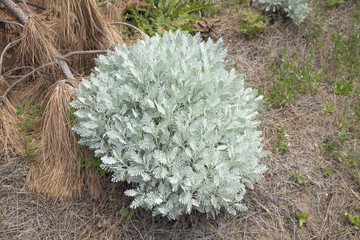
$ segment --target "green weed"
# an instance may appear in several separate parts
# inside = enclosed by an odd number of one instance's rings
[[[332,9],[337,7],[344,3],[344,0],[326,0],[326,6],[328,9]]]
[[[278,132],[278,136],[276,142],[274,144],[274,150],[278,149],[279,150],[283,153],[289,152],[289,145],[286,139],[287,136],[285,132],[285,126],[287,125],[284,125]]]
[[[338,134],[330,138],[331,137],[326,138],[324,142],[324,146],[325,154],[331,159],[335,159],[340,165],[337,166],[341,169],[346,171],[348,175],[352,177],[353,182],[360,186],[360,154],[356,142],[352,141],[359,135],[344,131],[334,131]],[[326,171],[323,175],[325,176]]]
[[[351,80],[347,80],[343,78],[341,80],[337,81],[335,81],[334,92],[335,94],[340,95],[348,95],[352,93],[354,88],[353,81]]]
[[[338,135],[336,136],[338,137],[337,140],[333,140],[333,139],[329,137],[325,138],[324,143],[324,147],[323,145],[326,155],[327,155],[331,158],[335,159],[339,162],[341,163],[347,155],[346,151],[343,150],[343,144],[349,144],[349,142],[346,137],[346,134],[342,132],[338,131],[336,131]]]
[[[324,177],[327,177],[331,175],[334,170],[334,168],[332,167],[329,167],[325,168],[324,174],[323,172]]]
[[[223,0],[221,0],[215,4],[212,5],[205,8],[201,9],[200,13],[199,11],[200,16],[205,16],[210,18],[214,17],[219,14],[223,11],[228,7],[228,3]],[[238,6],[237,4],[236,7]],[[233,4],[232,2],[231,4]]]
[[[302,176],[302,175],[299,171],[295,171],[291,176],[290,174],[290,177],[296,180],[298,184],[305,186],[307,189],[308,185],[308,179],[306,177]]]
[[[66,111],[66,118],[67,122],[71,124],[72,125],[76,125],[78,123],[78,119],[77,118],[74,114],[74,112],[77,110],[73,107],[72,107],[69,105]]]
[[[99,173],[101,177],[105,176],[108,172],[100,167],[100,166],[102,163],[102,162],[97,156],[96,158],[94,154],[91,154],[85,159],[83,155],[82,154],[78,154],[78,160],[80,164],[81,167],[89,168],[90,167],[95,167],[96,169]]]
[[[169,30],[175,31],[179,29],[192,33],[193,27],[189,24],[202,19],[199,14],[201,9],[207,8],[214,5],[211,1],[207,2],[199,0],[186,0],[182,1],[178,0],[174,1],[166,0],[149,0],[151,8],[144,8],[132,7],[128,9],[124,16],[124,20],[131,22],[140,29],[150,36],[152,36],[157,33],[161,34],[166,31]]]
[[[24,151],[21,155],[26,158],[29,162],[34,162],[37,157],[36,153],[37,147],[35,141],[30,135],[31,130],[36,121],[37,118],[40,117],[41,113],[40,106],[39,104],[35,104],[33,99],[25,100],[25,102],[24,109],[19,106],[16,107],[16,114],[19,115],[23,116],[24,120],[20,123],[18,123],[18,126],[19,132],[24,144]]]
[[[348,220],[354,225],[355,229],[358,229],[359,231],[360,227],[360,215],[358,214],[354,215],[354,216],[350,214],[348,216]]]
[[[348,82],[352,82],[359,77],[360,71],[360,63],[359,65],[360,57],[360,25],[359,27],[357,22],[348,33],[344,33],[340,31],[337,32],[331,36],[331,40],[333,43],[333,61],[335,73],[335,77],[342,76],[342,79],[347,79]]]
[[[321,79],[323,75],[323,69],[314,69],[314,66],[312,62],[312,56],[308,56],[306,60],[303,64],[297,64],[295,63],[298,58],[296,53],[292,55],[291,59],[286,58],[286,46],[284,46],[282,50],[283,52],[283,58],[279,62],[274,62],[272,67],[272,71],[275,76],[275,82],[271,89],[265,93],[265,100],[267,104],[273,107],[278,108],[283,106],[295,100],[298,94],[303,93],[309,91],[315,93],[317,90]]]
[[[130,210],[130,211],[126,208],[124,207],[123,206],[119,212],[122,217],[128,221],[129,220],[132,218],[135,212],[135,210]]]
[[[324,101],[323,106],[323,110],[325,115],[327,116],[331,115],[334,111],[334,107],[332,102],[327,102],[325,103]]]
[[[303,225],[303,224],[307,223],[307,220],[310,214],[306,212],[302,212],[304,213],[298,213],[296,214],[299,222],[299,227],[302,227]]]
[[[265,21],[265,17],[262,15],[256,12],[248,10],[243,10],[242,12],[241,10],[242,18],[242,22],[240,26],[239,26],[237,30],[242,33],[243,33],[250,38],[254,38],[258,36],[261,32],[263,32],[266,27]]]

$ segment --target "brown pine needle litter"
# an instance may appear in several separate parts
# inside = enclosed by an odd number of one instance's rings
[[[76,1],[70,0],[63,0],[59,1],[43,1],[43,5],[48,6],[49,11],[48,13],[51,17],[52,25],[52,29],[57,32],[59,36],[57,39],[57,48],[61,50],[63,54],[72,51],[83,50],[106,49],[110,48],[113,43],[123,43],[122,36],[103,18],[95,1],[87,0],[80,0]]]
[[[69,89],[73,84],[66,81],[59,81],[50,88],[48,101],[43,114],[43,127],[39,144],[37,157],[32,165],[31,165],[27,180],[31,190],[53,197],[67,198],[77,197],[81,196],[81,192],[84,182],[84,173],[82,172],[80,163],[78,159],[79,148],[77,142],[77,136],[72,130],[72,126],[69,120],[70,109],[69,108],[69,103],[72,99],[72,94]]]
[[[48,1],[39,0],[35,3],[47,8],[40,10],[21,2],[17,4],[29,18],[19,20],[24,22],[23,27],[16,27],[13,34],[19,37],[20,41],[16,50],[6,53],[13,61],[7,61],[5,67],[10,68],[10,72],[5,70],[4,77],[12,72],[11,80],[1,78],[1,94],[8,90],[8,94],[2,103],[1,118],[1,140],[4,150],[12,155],[25,156],[32,155],[29,173],[27,179],[30,189],[50,197],[60,198],[67,198],[80,197],[83,188],[86,184],[90,195],[94,198],[98,198],[101,192],[100,175],[94,167],[82,168],[79,159],[79,154],[83,155],[86,164],[91,151],[83,147],[80,149],[77,143],[77,137],[72,130],[72,125],[69,121],[70,108],[68,104],[73,99],[68,87],[75,87],[74,83],[67,81],[56,82],[60,77],[61,72],[58,65],[62,54],[66,55],[75,51],[98,50],[105,50],[113,47],[119,43],[123,43],[122,36],[102,15],[95,0],[84,0],[74,1],[70,0]],[[27,117],[25,102],[30,100],[39,105],[42,116],[32,117],[29,121],[36,120],[26,134],[19,132],[19,126],[25,122]],[[71,67],[81,73],[88,72],[92,67],[94,62],[88,56],[79,55],[67,60]],[[22,81],[13,88],[9,86],[29,73],[29,69],[36,69],[40,66],[50,66],[35,72]],[[14,103],[26,112],[18,115]],[[13,18],[11,11],[7,11],[8,16]],[[72,77],[70,81],[77,81]],[[28,138],[32,142],[26,142]],[[28,144],[32,144],[30,150]],[[4,45],[9,43],[4,41]]]
[[[55,33],[52,29],[48,28],[44,22],[35,14],[30,14],[28,20],[24,26],[21,33],[20,38],[21,40],[18,48],[17,49],[13,60],[15,65],[21,63],[22,66],[30,66],[35,68],[43,65],[47,63],[55,61],[55,57],[53,54],[53,48],[55,37]]]
[[[19,131],[19,124],[24,120],[23,116],[17,114],[17,110],[13,105],[8,99],[3,99],[1,104],[0,113],[0,136],[1,134],[0,143],[3,148],[4,153],[9,160],[9,161],[13,160],[15,156],[24,152],[24,144],[22,140],[21,135]]]

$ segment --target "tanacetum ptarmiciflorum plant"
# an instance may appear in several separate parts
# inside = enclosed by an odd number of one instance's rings
[[[232,214],[247,208],[241,203],[247,187],[252,187],[254,182],[260,179],[267,168],[258,161],[267,154],[262,148],[261,139],[261,132],[257,130],[259,122],[255,120],[262,97],[257,95],[257,91],[245,87],[242,76],[236,75],[234,69],[229,72],[225,70],[226,63],[224,59],[226,52],[223,48],[221,40],[215,43],[210,40],[206,43],[201,42],[201,37],[179,32],[167,32],[161,37],[157,35],[129,47],[123,45],[103,56],[97,57],[95,72],[89,81],[84,79],[78,90],[74,90],[78,99],[72,102],[78,122],[73,128],[81,137],[79,143],[93,149],[102,162],[101,168],[113,172],[113,181],[126,181],[134,184],[135,188],[125,191],[126,195],[133,197],[132,208],[142,207],[151,209],[154,215],[161,215],[173,219],[194,209],[202,212],[216,214],[223,208]]]

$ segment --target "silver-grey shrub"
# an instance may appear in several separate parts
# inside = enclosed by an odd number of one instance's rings
[[[299,24],[304,21],[304,20],[308,14],[311,10],[308,6],[306,2],[306,0],[254,0],[254,2],[262,4],[265,11],[269,12],[271,11],[273,12],[283,10],[287,15],[290,18],[297,24]]]
[[[92,74],[90,81],[83,79],[78,90],[74,90],[78,98],[70,104],[77,109],[75,113],[79,123],[73,128],[81,137],[79,143],[93,149],[102,162],[101,167],[112,172],[113,181],[124,181],[135,184],[133,189],[126,190],[125,194],[134,198],[131,207],[144,207],[152,210],[154,215],[161,215],[173,219],[194,209],[203,212],[217,214],[222,207],[232,214],[247,209],[241,202],[246,191],[246,187],[252,187],[254,182],[260,179],[267,168],[258,161],[267,154],[262,148],[261,139],[261,132],[257,130],[257,110],[262,101],[262,97],[257,95],[257,91],[245,87],[242,76],[236,75],[234,69],[227,71],[224,59],[226,52],[223,48],[221,40],[215,43],[210,40],[206,43],[201,42],[200,37],[178,32],[174,33],[168,32],[161,37],[157,35],[129,47],[123,45],[96,59],[96,74]]]

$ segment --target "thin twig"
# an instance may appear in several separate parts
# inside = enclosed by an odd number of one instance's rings
[[[115,49],[115,43],[101,30],[93,21],[93,24],[98,32],[100,32],[110,43],[113,49],[114,47]]]
[[[27,9],[29,13],[29,14],[33,14],[32,13],[29,7],[28,6],[26,1],[22,0],[18,0],[17,2],[22,2],[25,6]]]
[[[22,10],[19,6],[18,6],[11,0],[0,0],[0,2],[4,4],[6,8],[8,8],[18,19],[23,25],[25,25],[27,21],[28,17]]]
[[[0,3],[3,3],[18,19],[21,23],[25,25],[28,22],[29,16],[25,14],[23,10],[19,7],[11,0],[0,0]],[[57,59],[57,63],[66,79],[72,79],[73,77],[68,65],[62,58],[61,60],[61,55],[54,46],[50,46],[50,50],[52,55]],[[22,3],[26,4],[23,0]],[[28,9],[29,11],[30,13],[30,9]]]
[[[3,74],[4,77],[8,77],[10,76],[9,74],[15,71],[23,69],[30,68],[32,70],[34,70],[34,68],[30,66],[24,66],[20,67],[17,67],[12,69],[8,71]],[[22,76],[17,76],[20,77]],[[13,77],[15,77],[14,75]]]
[[[4,23],[17,25],[21,27],[23,27],[25,26],[20,23],[10,21],[4,20],[0,20],[0,22],[4,22]]]
[[[89,50],[87,51],[77,51],[71,52],[67,54],[60,57],[60,58],[65,59],[75,55],[79,55],[94,54],[103,54],[108,52],[108,50]]]
[[[138,28],[128,23],[122,22],[112,22],[109,24],[114,25],[119,25],[117,24],[122,25],[123,25],[133,28],[141,33],[143,37],[149,36],[147,34],[142,31]]]
[[[0,106],[2,106],[3,102],[3,101],[6,97],[9,92],[18,84],[38,71],[44,68],[53,64],[54,64],[54,62],[50,62],[50,63],[45,64],[33,70],[27,74],[23,76],[18,80],[11,85],[3,94],[4,95],[0,96]]]
[[[47,8],[43,6],[39,5],[38,4],[27,1],[19,0],[15,0],[18,2],[24,2],[28,5],[35,7],[42,10],[46,10]]]
[[[82,75],[76,71],[76,70],[69,66],[70,69],[72,73],[75,77],[82,77]]]
[[[16,39],[18,40],[15,40],[11,42],[6,46],[1,54],[0,59],[0,76],[1,74],[2,68],[3,58],[7,50],[11,48],[14,45],[20,41],[20,39]]]
[[[33,70],[27,74],[23,76],[18,80],[11,85],[4,93],[1,97],[0,95],[0,106],[2,106],[3,100],[4,99],[5,99],[7,95],[16,85],[20,83],[25,79],[38,71],[54,63],[55,62],[52,62],[45,64]],[[75,55],[95,54],[107,53],[108,50],[91,50],[87,51],[78,51],[72,52],[60,57],[57,57],[58,60],[61,60],[65,62],[64,58],[65,59]]]

